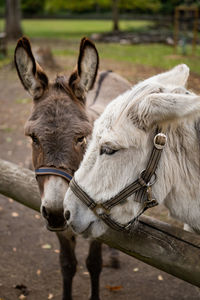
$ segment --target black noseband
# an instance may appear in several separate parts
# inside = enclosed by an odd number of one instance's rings
[[[35,169],[36,178],[38,177],[36,176],[47,175],[54,175],[62,177],[69,182],[71,181],[72,177],[72,176],[62,169],[55,168],[49,167],[40,167],[42,168]]]

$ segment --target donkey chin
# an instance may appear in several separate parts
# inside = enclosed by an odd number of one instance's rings
[[[78,225],[73,222],[69,223],[70,228],[77,234],[79,234],[83,236],[85,238],[97,238],[104,234],[107,228],[107,227],[102,221],[97,219],[98,220],[92,221],[88,224],[89,225],[83,227],[78,224]]]

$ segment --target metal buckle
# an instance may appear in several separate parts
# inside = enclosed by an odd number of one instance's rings
[[[166,144],[167,140],[167,136],[163,133],[158,133],[154,138],[154,142],[153,140],[155,148],[159,150],[163,150]]]
[[[110,210],[105,208],[102,204],[99,203],[98,202],[94,208],[91,208],[93,212],[96,216],[99,216],[104,213],[104,214],[109,215],[110,214]],[[102,211],[98,212],[97,211],[98,209]]]

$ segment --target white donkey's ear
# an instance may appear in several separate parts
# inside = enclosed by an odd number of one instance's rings
[[[170,85],[183,86],[183,88],[186,84],[189,76],[189,70],[188,66],[184,64],[180,64],[169,71],[159,74],[149,79],[152,81],[157,82],[164,85]]]
[[[159,124],[176,121],[186,118],[196,117],[200,112],[200,96],[194,95],[184,94],[162,93],[156,93],[148,96],[139,103],[137,110],[137,118],[138,126],[142,128],[147,129],[151,127],[156,124],[160,125]]]
[[[72,89],[77,98],[83,102],[85,102],[85,97],[87,92],[93,87],[97,74],[99,63],[99,58],[97,50],[94,44],[87,38],[83,38],[81,41],[80,45],[80,49],[77,66],[77,70],[74,71],[70,77],[69,81],[69,85]]]

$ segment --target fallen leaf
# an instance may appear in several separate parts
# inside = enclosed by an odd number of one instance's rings
[[[163,279],[162,275],[158,275],[158,280],[162,281]]]
[[[51,249],[51,245],[49,244],[45,244],[41,246],[43,247],[41,248],[46,249]]]
[[[134,268],[133,270],[134,272],[138,272],[139,270],[139,268]]]
[[[20,99],[17,99],[15,102],[19,104],[27,104],[31,102],[31,99],[29,98],[24,98]]]
[[[11,156],[13,152],[11,151],[13,150],[10,150],[7,152],[8,156]]]
[[[17,250],[14,246],[13,251],[14,252],[18,251]]]
[[[6,142],[10,143],[11,141],[12,143],[12,138],[10,137],[6,137]]]
[[[84,275],[89,275],[89,272],[83,272]]]
[[[22,294],[19,296],[19,299],[21,300],[26,299],[26,296]]]
[[[40,215],[38,214],[36,214],[35,217],[36,219],[40,219]]]
[[[122,289],[124,287],[120,286],[113,286],[107,285],[106,288],[110,291],[118,291]]]
[[[12,217],[18,217],[20,215],[16,212],[12,212],[11,216],[12,214]]]
[[[15,143],[19,146],[21,146],[23,143],[23,141],[21,140],[19,140]]]
[[[36,273],[39,277],[41,273],[41,270],[39,268]]]
[[[12,132],[13,128],[10,127],[6,124],[2,125],[0,125],[0,130],[4,130],[3,131],[8,133],[11,132]]]
[[[53,299],[54,295],[51,293],[49,293],[48,298],[49,299]]]
[[[15,202],[14,201],[14,200],[10,198],[7,200],[11,203]]]
[[[60,253],[60,250],[59,249],[55,249],[54,252],[56,253]]]

